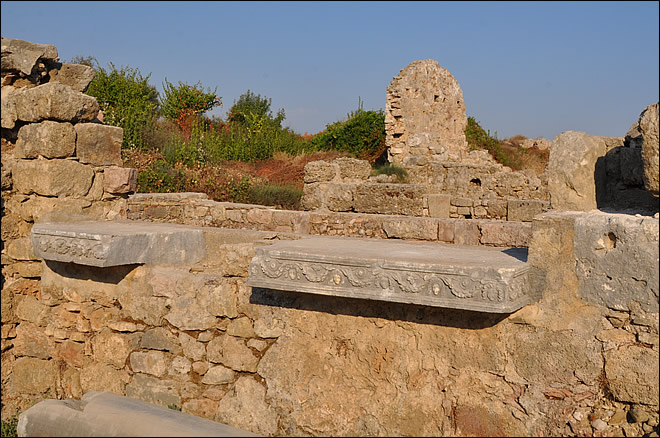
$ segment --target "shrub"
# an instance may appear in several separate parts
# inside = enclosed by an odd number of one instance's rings
[[[248,126],[254,125],[256,123],[266,123],[281,129],[281,124],[285,117],[284,109],[280,109],[274,118],[271,110],[271,99],[266,97],[261,97],[261,95],[252,93],[248,88],[247,92],[241,95],[231,108],[227,118],[231,123],[239,123]]]
[[[96,98],[104,115],[104,123],[124,129],[122,146],[126,148],[147,148],[146,137],[153,128],[157,118],[158,100],[158,92],[154,87],[148,84],[150,74],[145,77],[136,69],[125,67],[118,69],[110,62],[108,71],[96,64],[96,75],[85,93]]]
[[[247,198],[249,203],[272,206],[287,209],[296,210],[300,209],[300,202],[303,194],[302,190],[292,185],[262,184],[250,187]]]
[[[396,175],[396,179],[398,183],[403,183],[407,182],[408,178],[408,174],[405,169],[394,164],[389,163],[385,163],[385,164],[374,166],[371,173],[373,175],[385,174],[386,175]]]
[[[161,111],[164,117],[171,120],[175,120],[187,138],[193,121],[199,121],[199,117],[213,108],[221,105],[221,98],[216,95],[216,90],[210,90],[204,91],[200,83],[193,85],[186,84],[179,81],[178,86],[175,86],[165,79],[163,86],[165,96],[161,101]]]
[[[137,192],[146,193],[163,193],[184,192],[189,185],[185,173],[182,169],[171,166],[166,160],[157,160],[146,169],[138,173]]]
[[[468,117],[465,132],[467,142],[470,150],[486,149],[493,157],[498,162],[513,169],[519,169],[522,165],[519,157],[506,152],[501,146],[500,142],[497,138],[497,135],[491,137],[490,130],[485,131],[473,117]]]
[[[0,436],[5,437],[18,437],[17,432],[18,418],[19,417],[15,416],[8,419],[7,421],[3,420],[1,422],[1,432]]]
[[[373,162],[383,154],[386,148],[385,143],[385,117],[383,111],[364,111],[360,103],[358,109],[349,114],[346,121],[339,121],[326,126],[326,130],[316,135],[310,142],[314,150],[333,150],[347,152],[356,157]]]

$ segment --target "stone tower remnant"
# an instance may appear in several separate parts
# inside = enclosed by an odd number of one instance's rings
[[[394,164],[407,165],[411,156],[424,156],[434,161],[459,161],[467,151],[467,144],[464,131],[467,125],[467,121],[462,91],[457,81],[449,71],[439,66],[437,61],[428,59],[413,62],[403,69],[393,79],[387,89],[385,119],[386,141],[388,149],[388,160]]]

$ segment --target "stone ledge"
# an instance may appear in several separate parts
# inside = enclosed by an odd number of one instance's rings
[[[107,392],[90,391],[83,396],[81,400],[57,400],[49,399],[41,401],[20,415],[17,428],[18,436],[28,437],[45,436],[145,436],[158,437],[162,436],[217,437],[244,436],[261,436],[243,430],[142,401]]]
[[[50,260],[102,267],[132,264],[171,264],[194,263],[205,257],[205,240],[202,230],[180,225],[132,222],[81,221],[72,223],[64,222],[51,222],[35,224],[32,229],[32,241],[35,255],[46,260]]]
[[[527,286],[527,249],[475,247],[434,243],[341,238],[316,237],[291,241],[283,241],[255,248],[256,255],[251,262],[247,285],[255,287],[374,300],[416,304],[493,313],[511,313],[534,301]]]

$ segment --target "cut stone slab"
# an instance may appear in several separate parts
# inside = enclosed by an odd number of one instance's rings
[[[527,280],[527,248],[492,248],[422,242],[319,237],[290,241],[281,241],[271,245],[256,247],[250,266],[247,284],[254,287],[374,300],[396,302],[495,313],[511,313],[536,300],[529,292]]]
[[[132,264],[177,264],[194,263],[205,257],[205,242],[202,230],[180,225],[132,222],[88,221],[78,222],[49,222],[35,224],[32,229],[32,241],[35,255],[46,260],[50,260],[102,267]]]
[[[106,437],[133,436],[156,437],[166,436],[175,437],[230,437],[261,436],[256,434],[230,426],[138,400],[107,392],[90,391],[84,395],[81,400],[61,400],[45,399],[20,414],[17,429],[18,436],[38,437],[43,436],[73,436]]]

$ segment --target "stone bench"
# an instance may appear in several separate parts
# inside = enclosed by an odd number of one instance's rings
[[[60,400],[48,399],[40,402],[20,414],[17,429],[18,437],[71,436],[106,437],[133,436],[156,437],[236,437],[261,436],[246,431],[163,407],[111,393],[92,391],[85,394],[81,400]]]
[[[315,237],[291,241],[283,241],[255,248],[256,255],[251,261],[247,284],[253,287],[364,299],[396,302],[495,313],[511,313],[536,300],[530,293],[527,276],[527,248],[500,248],[451,245],[423,242],[362,239],[334,237]]]
[[[34,254],[42,259],[102,267],[106,267],[131,264],[168,264],[195,263],[205,256],[205,242],[202,230],[180,225],[133,222],[89,221],[76,222],[50,222],[34,224],[31,232]]]

